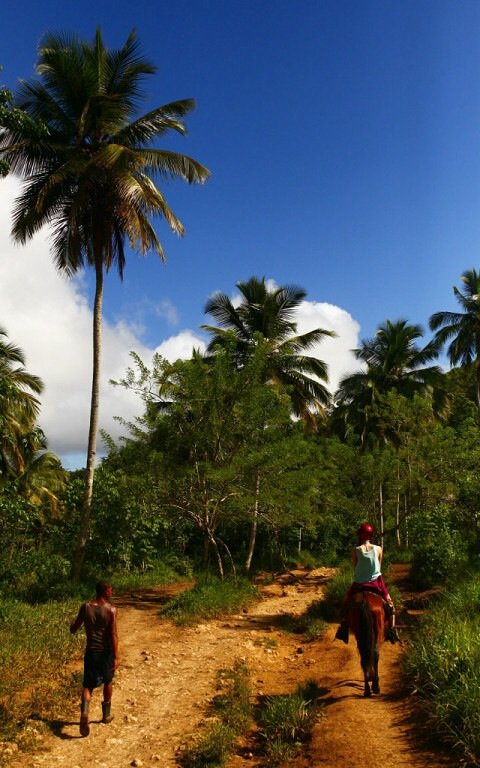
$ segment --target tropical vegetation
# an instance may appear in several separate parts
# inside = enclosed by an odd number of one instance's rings
[[[95,272],[93,383],[86,468],[68,473],[50,450],[39,420],[43,384],[3,325],[0,329],[0,595],[1,675],[5,686],[15,684],[6,672],[20,662],[5,623],[31,627],[39,617],[54,631],[56,609],[49,602],[83,594],[101,573],[120,584],[151,583],[183,576],[197,581],[196,589],[167,609],[181,622],[202,607],[207,617],[225,611],[235,593],[240,607],[256,597],[247,578],[253,572],[289,567],[295,563],[341,565],[357,524],[368,518],[380,534],[387,558],[408,560],[419,589],[448,589],[449,599],[426,617],[407,662],[409,678],[422,697],[432,722],[478,760],[478,621],[478,560],[480,549],[480,273],[472,268],[461,275],[463,289],[453,288],[460,312],[437,311],[430,319],[430,341],[418,323],[405,319],[387,319],[353,351],[352,366],[333,393],[319,343],[334,336],[331,328],[298,331],[299,311],[308,293],[297,285],[276,286],[258,275],[237,283],[239,298],[217,293],[206,302],[205,311],[216,322],[201,327],[210,336],[206,353],[171,362],[155,355],[151,363],[132,351],[132,365],[115,384],[138,392],[144,412],[133,424],[124,421],[125,437],[117,443],[104,434],[108,450],[95,470],[104,277],[113,268],[123,277],[129,248],[165,255],[151,220],[161,218],[179,235],[185,231],[162,193],[158,182],[177,177],[191,184],[206,180],[209,171],[191,157],[158,148],[156,142],[171,130],[182,134],[194,102],[188,98],[136,115],[144,80],[156,70],[141,53],[133,32],[119,49],[107,50],[99,29],[91,43],[66,35],[47,35],[41,43],[36,79],[22,84],[15,98],[7,90],[0,93],[0,171],[18,173],[25,182],[14,211],[13,236],[24,243],[43,225],[50,225],[53,262],[68,275],[90,266]],[[24,714],[21,694],[11,706],[4,686],[0,700],[4,736]],[[50,659],[38,656],[43,670],[62,666],[65,650],[51,649]],[[319,613],[309,617],[312,635],[323,631]],[[455,591],[459,573],[470,573],[468,587]],[[217,739],[231,744],[230,725],[224,723]],[[348,579],[343,573],[332,589],[338,599]],[[34,666],[36,644],[26,662]],[[304,705],[291,700],[303,718]],[[452,369],[442,364],[444,349]]]
[[[95,293],[93,315],[93,371],[85,489],[73,575],[80,578],[90,527],[98,423],[102,309],[105,273],[114,267],[122,280],[126,261],[125,243],[144,254],[152,250],[165,259],[164,251],[151,222],[152,217],[163,217],[174,232],[183,236],[185,227],[171,209],[156,180],[180,177],[189,183],[204,182],[210,172],[189,156],[157,148],[153,143],[170,130],[185,134],[184,117],[195,107],[192,99],[171,102],[137,117],[143,79],[157,70],[141,53],[134,31],[119,50],[107,50],[98,28],[93,43],[88,43],[70,35],[47,34],[40,45],[37,68],[38,78],[21,84],[15,103],[15,109],[46,128],[46,135],[39,135],[30,129],[30,121],[13,120],[5,106],[0,143],[3,158],[11,171],[20,175],[26,181],[14,207],[12,235],[23,244],[47,223],[51,226],[53,259],[58,269],[71,276],[87,265],[95,272]]]

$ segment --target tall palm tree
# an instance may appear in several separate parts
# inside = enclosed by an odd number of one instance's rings
[[[463,311],[459,312],[440,311],[432,315],[429,322],[431,330],[436,331],[435,339],[441,347],[451,339],[447,352],[452,366],[475,364],[477,398],[477,402],[480,409],[480,273],[473,269],[464,271],[461,277],[464,288],[464,293],[454,286],[453,291]]]
[[[337,417],[342,417],[359,436],[363,446],[369,434],[375,433],[374,409],[382,397],[393,390],[411,400],[415,394],[433,390],[440,380],[441,372],[439,366],[424,366],[438,356],[438,345],[434,342],[430,342],[421,349],[416,342],[424,335],[421,326],[409,323],[405,320],[392,321],[388,320],[379,326],[374,337],[362,341],[360,348],[353,350],[356,358],[366,364],[366,369],[346,376],[341,381],[335,397],[338,412]]]
[[[322,360],[304,354],[325,337],[335,336],[334,332],[319,328],[300,335],[296,334],[297,325],[294,315],[307,293],[297,286],[291,285],[270,289],[266,283],[265,278],[251,277],[248,281],[236,283],[242,298],[237,307],[226,294],[215,294],[206,304],[204,313],[211,314],[221,326],[202,325],[202,329],[211,333],[212,337],[207,350],[211,352],[217,347],[227,345],[233,334],[235,340],[237,361],[240,366],[252,353],[258,333],[270,346],[266,372],[266,381],[282,385],[290,392],[293,413],[305,419],[311,427],[315,423],[312,411],[321,410],[329,403],[330,395],[322,382],[328,382],[327,366]]]
[[[391,443],[398,451],[400,444],[400,436],[392,423],[385,416],[385,407],[388,403],[387,397],[392,391],[410,400],[417,394],[429,392],[432,396],[433,408],[440,412],[444,404],[440,384],[441,372],[439,366],[425,366],[438,356],[438,345],[432,341],[422,348],[416,343],[423,335],[422,327],[403,320],[393,322],[388,320],[379,326],[373,338],[362,341],[360,348],[354,350],[355,357],[366,365],[366,369],[343,378],[335,395],[336,407],[332,422],[340,422],[344,431],[354,433],[359,439],[363,450],[369,440],[380,444]],[[384,519],[383,480],[379,480],[380,537],[383,544]],[[397,490],[397,515],[396,520],[397,542],[400,543],[400,494]]]
[[[21,85],[15,104],[47,128],[47,137],[35,140],[21,130],[6,130],[0,137],[0,145],[12,171],[20,174],[26,182],[14,208],[13,237],[22,244],[46,223],[52,226],[53,258],[58,269],[70,275],[87,265],[95,270],[95,294],[93,312],[93,372],[85,490],[78,545],[72,575],[79,579],[89,533],[98,423],[102,310],[104,275],[114,266],[122,279],[125,265],[125,241],[143,254],[152,249],[164,259],[164,252],[150,220],[154,216],[163,217],[174,232],[184,235],[183,225],[170,208],[156,181],[179,177],[190,183],[204,182],[210,174],[206,168],[186,155],[155,148],[152,143],[168,131],[185,132],[183,118],[195,107],[192,99],[176,101],[154,109],[140,117],[136,115],[143,79],[157,70],[140,54],[135,32],[131,33],[122,48],[107,50],[99,28],[91,45],[72,36],[47,35],[40,46],[37,70],[39,78]]]
[[[5,330],[0,327],[0,472],[4,479],[16,475],[24,469],[24,460],[22,448],[22,437],[33,429],[40,407],[40,403],[37,397],[43,391],[43,384],[40,378],[27,372],[25,368],[25,358],[21,349],[7,341],[7,335]]]
[[[306,295],[305,290],[293,285],[269,289],[264,278],[251,277],[248,281],[236,283],[243,299],[236,307],[226,294],[217,294],[206,303],[205,312],[212,315],[220,323],[220,327],[205,325],[201,327],[213,335],[207,350],[214,353],[217,347],[230,346],[233,338],[237,365],[242,366],[251,356],[257,344],[262,340],[267,343],[269,349],[266,356],[265,383],[282,386],[289,393],[293,413],[301,418],[313,429],[316,425],[316,413],[323,412],[330,399],[330,394],[322,382],[328,382],[327,366],[322,360],[304,354],[323,338],[335,336],[334,332],[318,328],[307,333],[298,335],[295,314]],[[261,475],[258,467],[255,478],[255,501],[253,509],[249,542],[245,564],[246,571],[250,571],[256,540],[259,510]]]

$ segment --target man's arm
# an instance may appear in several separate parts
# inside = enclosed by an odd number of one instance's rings
[[[117,613],[116,608],[112,606],[111,609],[111,620],[110,624],[111,642],[111,646],[113,651],[114,657],[114,671],[118,668],[119,658],[119,649],[117,625]]]
[[[82,604],[79,610],[77,617],[74,622],[70,623],[70,632],[73,634],[77,632],[84,622],[85,616],[85,604]]]

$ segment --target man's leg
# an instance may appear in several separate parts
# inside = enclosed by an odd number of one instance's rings
[[[111,714],[111,702],[113,690],[113,686],[112,682],[103,685],[103,693],[102,712],[103,716],[101,721],[106,724],[110,723],[113,719],[113,716]]]
[[[84,687],[82,690],[81,708],[80,727],[80,731],[81,735],[85,737],[89,735],[90,731],[89,724],[89,717],[88,717],[90,701],[91,701],[92,690]]]

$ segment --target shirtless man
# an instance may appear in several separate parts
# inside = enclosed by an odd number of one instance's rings
[[[83,623],[86,634],[86,647],[84,659],[84,672],[81,705],[80,732],[82,736],[88,736],[90,731],[88,714],[91,697],[94,688],[103,684],[102,723],[110,723],[113,719],[110,713],[114,674],[118,666],[118,651],[117,612],[115,607],[111,605],[109,601],[112,595],[112,587],[109,583],[101,581],[96,584],[96,598],[81,605],[76,620],[70,624],[70,632],[76,633]]]

